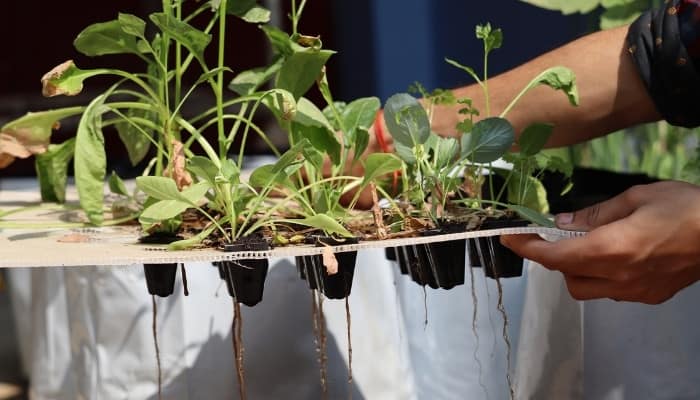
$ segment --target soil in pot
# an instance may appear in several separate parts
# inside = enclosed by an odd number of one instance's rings
[[[167,297],[173,294],[174,290],[174,286],[178,263],[170,263],[168,264],[144,264],[144,271],[149,294],[161,297]],[[155,233],[139,238],[139,242],[145,244],[167,244],[184,239],[180,236],[161,233]]]
[[[339,252],[334,254],[338,262],[338,273],[329,276],[321,255],[307,256],[297,258],[297,268],[304,271],[304,275],[311,289],[319,289],[328,299],[343,299],[350,295],[356,262],[357,251],[351,251],[347,252]],[[306,241],[312,243],[318,247],[348,244],[357,244],[358,238],[350,238],[338,239],[328,236],[313,235]]]
[[[431,271],[437,285],[441,288],[446,289],[450,289],[458,285],[464,284],[465,278],[466,244],[465,239],[429,243],[425,246]],[[421,232],[421,236],[431,236],[455,233],[464,232],[465,228],[465,224],[450,222],[444,222],[437,228]]]
[[[504,278],[518,277],[522,275],[523,263],[523,258],[501,244],[499,236],[477,238],[477,251],[486,276],[493,279]],[[514,227],[521,227],[529,225],[529,221],[519,218],[502,218],[498,219],[486,219],[481,225],[479,229],[484,230]]]
[[[228,291],[230,296],[236,299],[236,301],[250,307],[254,306],[262,300],[265,281],[269,267],[269,263],[267,259],[241,259],[239,260],[225,261],[214,263],[219,267],[220,275],[223,269],[223,278],[226,283]],[[264,251],[270,249],[269,244],[265,239],[260,236],[252,236],[244,238],[240,238],[236,242],[223,246],[223,250],[227,252],[258,251]]]

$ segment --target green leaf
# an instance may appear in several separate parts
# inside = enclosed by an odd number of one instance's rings
[[[109,54],[140,54],[141,52],[137,43],[137,38],[123,29],[123,24],[118,19],[106,22],[96,23],[89,26],[79,33],[73,43],[75,48],[82,53],[88,56],[97,56]]]
[[[103,105],[107,95],[106,93],[95,98],[87,107],[80,121],[76,136],[74,166],[75,177],[81,206],[86,213],[90,222],[99,226],[103,221],[104,185],[106,170],[106,157],[104,145],[104,137],[102,131],[102,114],[109,109]]]
[[[546,9],[559,11],[566,15],[566,14],[581,13],[588,13],[592,11],[600,5],[601,0],[520,0],[522,1]]]
[[[417,160],[415,155],[412,150],[412,148],[404,145],[399,142],[394,142],[394,148],[396,153],[402,160],[408,164],[416,164]]]
[[[286,90],[293,94],[295,99],[298,99],[307,92],[319,77],[323,68],[330,57],[335,52],[328,50],[319,50],[308,48],[301,51],[297,51],[286,59],[281,68],[278,75],[276,86],[278,88]]]
[[[333,131],[334,129],[322,111],[313,103],[303,96],[297,100],[297,110],[292,120],[306,126],[312,126],[325,128],[329,131]]]
[[[259,6],[255,0],[233,0],[227,2],[227,7],[226,12],[236,16],[250,23],[267,23],[270,19],[270,11],[263,7]]]
[[[65,199],[68,166],[74,155],[75,142],[76,138],[72,138],[60,144],[56,145],[50,145],[47,151],[36,156],[37,174],[40,185],[40,189],[42,201],[64,203]]]
[[[341,151],[341,145],[333,132],[324,127],[306,126],[296,123],[292,123],[291,126],[292,133],[296,140],[305,139],[319,152],[328,154],[331,161],[334,165],[338,165],[341,159],[340,155]],[[314,157],[307,160],[317,167],[321,167],[318,162],[318,157]]]
[[[187,170],[198,178],[207,181],[212,187],[215,183],[216,176],[219,174],[219,168],[209,158],[201,156],[192,156],[188,160]]]
[[[278,120],[285,122],[293,120],[297,110],[296,100],[290,92],[280,89],[273,89],[263,97],[262,102],[275,115]]]
[[[375,181],[382,176],[393,172],[400,169],[404,163],[395,155],[390,153],[374,153],[367,156],[365,163],[365,172],[363,181],[361,187],[367,186],[370,182]]]
[[[551,228],[555,228],[556,224],[552,220],[548,218],[544,215],[536,211],[529,208],[517,205],[508,205],[509,209],[517,213],[523,218],[533,223],[543,227]]]
[[[128,191],[124,183],[120,177],[113,171],[108,181],[110,190],[113,193],[118,194],[124,196],[130,196]]]
[[[342,112],[343,125],[346,130],[344,133],[346,140],[346,146],[351,147],[355,147],[356,137],[358,129],[367,131],[372,125],[376,117],[378,111],[381,106],[380,100],[375,97],[367,97],[358,99],[348,104]],[[359,151],[359,155],[363,152]],[[359,150],[355,149],[357,153]]]
[[[122,120],[115,125],[120,138],[122,142],[125,146],[132,166],[135,166],[145,158],[149,151],[151,146],[151,139],[154,135],[154,131],[147,127],[137,125],[126,120]],[[134,117],[153,120],[156,118],[155,113],[147,110],[135,109],[130,109],[126,111],[127,118],[134,118]]]
[[[454,60],[445,57],[445,61],[449,64],[468,73],[477,83],[481,83],[481,80],[478,75],[473,68],[466,66],[465,66],[458,62]]]
[[[427,113],[417,99],[410,95],[405,93],[392,95],[385,104],[384,113],[385,123],[395,142],[397,142],[411,148],[416,145],[425,143],[428,139],[431,133],[430,124]]]
[[[177,20],[173,16],[162,13],[154,13],[149,16],[152,22],[164,33],[168,34],[187,49],[205,65],[204,52],[211,40],[211,35],[197,29],[185,22]]]
[[[161,200],[146,208],[141,214],[139,218],[139,223],[146,225],[150,225],[179,216],[186,210],[192,206],[187,202],[175,200]]]
[[[526,87],[525,91],[528,91],[533,88],[540,85],[546,85],[556,90],[560,90],[564,92],[572,105],[579,105],[579,95],[576,83],[575,74],[569,68],[558,66],[546,70],[532,80]]]
[[[294,53],[293,47],[293,43],[287,33],[283,31],[276,27],[269,25],[264,25],[260,27],[263,31],[269,40],[272,47],[276,54],[286,57],[290,56]]]
[[[369,144],[370,135],[368,131],[364,129],[360,128],[355,131],[354,145],[353,149],[354,153],[353,157],[354,161],[358,161],[362,156],[364,152],[367,148]]]
[[[442,137],[432,133],[430,139],[426,142],[426,146],[433,152],[434,163],[438,169],[448,168],[455,163],[455,157],[456,157],[460,150],[460,144],[456,139],[447,137]]]
[[[480,163],[487,163],[492,162],[503,156],[511,147],[515,139],[514,130],[511,124],[506,119],[495,117],[491,117],[482,120],[476,123],[473,128],[471,133],[465,134],[462,140],[462,156],[473,162]]]
[[[508,181],[508,203],[521,205],[541,213],[545,213],[549,212],[549,205],[547,199],[547,193],[543,184],[533,176],[527,175],[523,177],[515,172]]]
[[[120,25],[123,32],[129,35],[134,36],[138,38],[145,38],[145,34],[146,22],[142,19],[134,15],[125,13],[119,13],[118,17],[118,21]]]
[[[483,25],[476,25],[476,37],[480,39],[484,42],[484,49],[487,54],[493,50],[501,47],[503,40],[503,35],[501,29],[492,29],[490,23]]]
[[[549,139],[553,131],[553,125],[544,123],[533,123],[524,129],[520,136],[518,143],[521,154],[525,156],[533,156],[542,150]]]
[[[237,165],[232,159],[226,159],[221,162],[221,173],[225,180],[230,183],[235,184],[239,183],[240,177],[240,170]]]
[[[242,96],[250,95],[254,93],[262,86],[275,76],[274,75],[280,70],[283,62],[283,58],[279,58],[269,66],[244,71],[238,74],[231,82],[228,87],[233,91]]]
[[[335,234],[345,237],[353,237],[353,235],[342,225],[331,217],[325,214],[316,214],[316,215],[303,219],[282,220],[279,222],[286,222],[319,229],[330,235]]]
[[[648,9],[648,1],[630,0],[604,0],[603,5],[606,9],[600,18],[600,29],[609,29],[627,25],[631,23],[638,18],[641,13]]]
[[[138,188],[149,196],[159,200],[174,200],[183,201],[182,196],[174,180],[168,177],[154,176],[142,176],[136,178],[136,184]]]

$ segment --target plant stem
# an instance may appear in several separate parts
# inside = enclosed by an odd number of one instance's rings
[[[226,23],[226,16],[227,0],[220,0],[220,4],[218,9],[219,21],[219,31],[218,46],[217,65],[218,69],[215,93],[216,97],[216,105],[218,120],[217,128],[219,145],[219,156],[221,160],[225,159],[227,156],[227,150],[223,116],[223,70],[225,58]]]

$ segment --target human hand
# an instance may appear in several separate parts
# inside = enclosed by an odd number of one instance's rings
[[[556,223],[561,229],[588,231],[585,236],[552,242],[548,242],[535,235],[505,235],[501,237],[501,242],[523,257],[542,264],[546,268],[563,272],[570,295],[579,300],[609,298],[620,301],[630,301],[651,304],[659,304],[669,299],[682,289],[700,279],[700,187],[682,182],[670,181],[634,187],[609,200],[573,213],[556,215]]]

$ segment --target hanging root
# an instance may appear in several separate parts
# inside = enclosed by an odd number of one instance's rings
[[[470,276],[471,294],[473,303],[472,322],[472,331],[475,338],[475,345],[473,353],[473,357],[478,369],[478,384],[482,389],[487,400],[489,399],[488,391],[483,381],[483,366],[478,356],[478,353],[480,342],[477,323],[478,302],[478,298],[476,293],[474,272],[471,266],[468,267]]]
[[[233,301],[234,307],[234,318],[232,328],[232,332],[234,352],[237,376],[239,385],[239,396],[241,400],[245,400],[247,398],[246,393],[246,388],[244,372],[243,354],[244,350],[242,344],[242,318],[240,305],[234,297]]]
[[[353,381],[352,366],[352,353],[351,330],[351,317],[349,305],[349,300],[347,296],[345,299],[346,321],[347,329],[348,351],[348,399],[352,400],[352,385]]]
[[[503,289],[501,284],[500,279],[496,278],[496,281],[498,289],[498,310],[501,314],[503,319],[503,328],[502,333],[506,347],[506,377],[508,385],[510,395],[510,399],[513,400],[515,397],[514,389],[510,373],[511,369],[511,344],[508,335],[507,331],[508,325],[508,319],[506,311],[503,302]]]
[[[156,302],[155,295],[152,295],[152,331],[154,342],[156,356],[157,368],[158,397],[159,400],[163,399],[162,398],[162,375],[161,362],[157,332],[157,306]]]
[[[325,319],[323,313],[323,294],[317,290],[312,290],[312,304],[313,326],[317,354],[320,367],[320,382],[322,393],[322,399],[328,399],[327,378],[327,363],[326,344]]]

